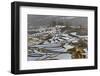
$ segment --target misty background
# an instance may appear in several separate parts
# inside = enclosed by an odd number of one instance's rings
[[[57,24],[63,24],[61,23],[65,24],[63,23],[67,24],[66,23],[72,26],[73,26],[77,27],[81,25],[82,26],[85,28],[87,28],[88,22],[88,18],[86,17],[70,16],[62,16],[48,15],[37,15],[29,14],[28,17],[28,28],[36,27],[41,26],[47,26],[52,25],[50,24],[55,22]]]

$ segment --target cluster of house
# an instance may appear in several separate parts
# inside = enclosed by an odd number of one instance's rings
[[[53,27],[45,27],[47,26],[43,27],[43,25],[41,28],[41,26],[37,28],[33,28],[28,30],[28,33],[29,35],[38,36],[41,34],[42,34],[46,33],[51,34],[55,33],[54,34],[56,33],[60,33],[60,30],[66,26],[57,25]]]

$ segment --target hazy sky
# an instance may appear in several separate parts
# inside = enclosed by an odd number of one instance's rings
[[[34,26],[32,27],[37,26],[44,26],[49,25],[52,21],[56,21],[60,22],[58,21],[65,22],[69,22],[73,24],[71,25],[76,25],[76,26],[80,24],[87,25],[87,17],[83,17],[71,16],[60,16],[46,15],[33,15],[29,14],[28,17],[28,26]]]

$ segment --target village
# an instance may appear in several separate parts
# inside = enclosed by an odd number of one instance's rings
[[[28,23],[27,40],[27,48],[28,52],[27,53],[27,57],[28,61],[35,61],[48,60],[52,60],[69,59],[84,59],[88,58],[88,29],[87,25],[88,25],[87,21],[87,17],[83,17],[67,16],[62,16],[46,15],[28,15]]]
[[[28,55],[30,59],[28,60],[50,60],[65,59],[70,59],[83,58],[87,58],[87,35],[80,35],[76,34],[80,32],[73,32],[66,30],[62,32],[61,33],[62,29],[66,28],[66,26],[58,25],[57,25],[53,27],[48,26],[50,27],[41,27],[37,29],[35,28],[34,30],[34,28],[28,31],[31,32],[32,32],[32,33],[28,35]],[[78,29],[83,29],[80,25],[80,28]]]

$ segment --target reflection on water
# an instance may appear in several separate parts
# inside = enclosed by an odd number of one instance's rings
[[[56,33],[56,37],[54,34],[50,36],[53,36],[49,38],[47,36],[47,40],[46,37],[44,41],[44,39],[36,38],[36,36],[30,38],[29,36],[28,54],[28,61],[35,60],[52,60],[67,59],[76,59],[83,58],[87,58],[87,41],[84,39],[80,38],[77,36],[72,37],[74,36],[72,35],[66,34],[62,35],[64,34],[57,35]],[[85,37],[86,36],[82,37],[85,38]]]
[[[35,56],[31,57],[33,56],[30,56],[28,58],[29,61],[36,60],[53,60],[66,59],[71,59],[71,55],[69,54],[53,54],[51,55],[46,55],[34,57]]]
[[[88,32],[87,27],[87,17],[69,17],[65,16],[67,17],[60,16],[62,17],[58,16],[44,16],[40,15],[42,16],[34,15],[29,15],[28,19],[29,23],[28,30],[28,61],[48,60],[52,60],[69,59],[81,59],[88,58],[88,41],[87,30]]]

